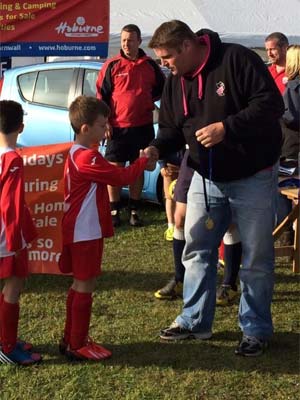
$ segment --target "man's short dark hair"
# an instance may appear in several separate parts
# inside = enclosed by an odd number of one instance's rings
[[[127,24],[129,25],[125,25],[122,29],[121,32],[125,31],[126,32],[135,32],[137,34],[137,38],[140,39],[141,39],[141,33],[140,29],[137,25],[133,24]]]
[[[196,41],[196,35],[190,28],[187,24],[179,20],[171,20],[160,25],[155,31],[150,41],[148,46],[152,49],[159,48],[172,48],[178,50],[180,49],[184,41],[185,40],[189,40]]]
[[[0,103],[0,130],[3,134],[7,135],[12,133],[17,132],[23,123],[23,117],[24,113],[21,104],[12,100],[2,100]]]
[[[91,96],[79,96],[72,102],[69,108],[69,117],[71,125],[75,133],[78,134],[83,124],[93,125],[97,118],[101,115],[104,117],[108,117],[110,113],[110,108],[103,101]]]
[[[289,46],[289,42],[288,39],[283,33],[279,32],[273,32],[266,37],[265,42],[270,41],[276,40],[279,47],[287,47]]]

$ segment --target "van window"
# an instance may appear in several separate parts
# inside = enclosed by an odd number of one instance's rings
[[[58,69],[56,70],[52,70],[40,71],[38,75],[33,97],[33,102],[48,105],[66,108],[68,107],[68,98],[71,84],[73,76],[73,69]]]
[[[99,70],[86,69],[84,74],[83,87],[82,93],[85,95],[90,96],[96,96],[96,82],[98,75]]]
[[[37,75],[37,72],[31,72],[29,73],[23,74],[18,77],[18,85],[23,98],[29,101],[32,101],[33,92],[36,79]]]

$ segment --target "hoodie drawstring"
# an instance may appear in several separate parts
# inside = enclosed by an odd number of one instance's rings
[[[201,100],[203,96],[203,82],[202,78],[201,71],[207,63],[210,54],[211,48],[210,39],[208,34],[206,34],[200,38],[201,42],[205,43],[207,47],[207,49],[204,61],[194,73],[192,77],[198,76],[198,96],[199,100]],[[185,84],[185,80],[183,76],[180,79],[181,82],[182,96],[184,115],[186,117],[187,117],[189,112],[188,109],[188,105],[186,95]]]
[[[186,97],[185,88],[184,78],[182,77],[181,76],[181,81],[182,95],[183,103],[184,115],[185,117],[188,116],[188,109]]]
[[[181,81],[182,95],[183,102],[184,116],[187,117],[188,115],[188,106],[186,97],[185,82],[184,78],[182,76],[180,80]],[[203,95],[203,91],[202,76],[200,72],[198,75],[198,96],[199,100],[201,100]]]

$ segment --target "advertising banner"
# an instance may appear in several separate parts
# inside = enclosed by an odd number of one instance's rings
[[[0,79],[2,78],[3,74],[6,70],[10,69],[12,64],[12,61],[10,57],[0,57]]]
[[[29,263],[29,269],[31,273],[37,273],[60,274],[58,267],[58,261],[61,250],[61,221],[63,213],[63,171],[66,158],[71,145],[72,144],[68,143],[17,149],[23,159],[25,175],[25,194],[26,202],[30,209],[38,232],[38,237],[35,241],[31,243],[28,249]]]
[[[109,0],[63,0],[49,1],[29,0],[25,1],[3,0],[0,4],[0,36],[1,40],[0,49],[1,57],[30,56],[96,56],[107,57],[109,36]]]

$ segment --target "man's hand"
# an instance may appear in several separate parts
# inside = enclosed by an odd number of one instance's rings
[[[146,170],[152,171],[154,170],[156,166],[156,162],[158,161],[159,157],[159,152],[157,148],[153,146],[149,146],[142,151],[144,156],[148,157],[149,158]]]
[[[218,122],[211,124],[204,127],[196,131],[195,134],[197,141],[201,143],[203,146],[208,148],[223,141],[225,135],[225,131],[224,126],[222,122]]]
[[[153,171],[154,170],[156,166],[156,162],[152,161],[154,160],[148,156],[144,151],[144,150],[141,149],[139,153],[139,157],[145,157],[149,160],[148,161],[146,165],[146,168],[145,169],[149,171]]]

